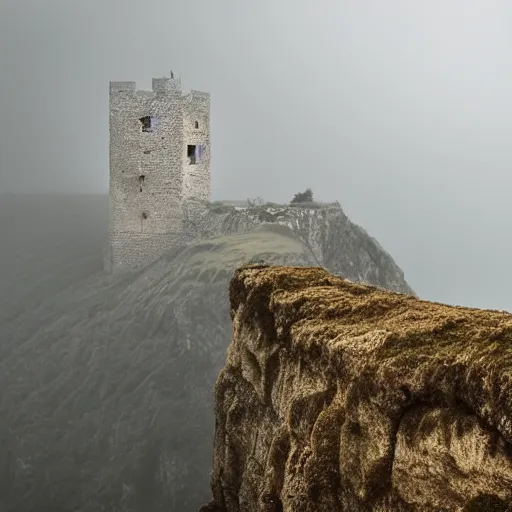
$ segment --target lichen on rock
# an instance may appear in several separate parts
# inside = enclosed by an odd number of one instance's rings
[[[456,307],[423,301],[418,298],[349,282],[318,268],[252,265],[237,269],[229,289],[234,332],[226,364],[216,383],[216,426],[212,480],[213,500],[202,509],[210,512],[277,511],[304,512],[323,511],[426,511],[512,510],[512,314]]]

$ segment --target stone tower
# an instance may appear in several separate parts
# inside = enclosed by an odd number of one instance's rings
[[[188,94],[183,94],[180,78],[171,77],[153,78],[151,91],[137,91],[135,82],[110,82],[110,177],[109,244],[105,265],[108,271],[147,265],[156,259],[166,250],[180,241],[182,233],[182,204],[187,198],[210,199],[211,183],[210,156],[210,94],[193,90]]]

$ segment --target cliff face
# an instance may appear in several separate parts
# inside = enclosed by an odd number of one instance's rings
[[[381,245],[362,228],[351,221],[338,203],[328,204],[281,205],[271,204],[241,208],[221,204],[207,205],[189,200],[184,207],[184,219],[186,234],[189,240],[215,236],[247,233],[262,225],[282,225],[288,227],[301,242],[314,265],[323,267],[334,273],[356,282],[362,282],[395,291],[413,294],[412,290],[405,281],[403,272]]]
[[[358,511],[512,511],[512,314],[447,306],[346,281],[318,268],[289,268],[274,266],[250,266],[237,270],[229,287],[234,333],[227,362],[216,383],[216,427],[212,481],[213,501],[201,510],[213,512],[256,511],[269,512]]]

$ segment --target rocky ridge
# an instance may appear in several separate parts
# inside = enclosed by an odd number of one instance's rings
[[[240,202],[235,206],[221,202],[207,204],[191,200],[184,204],[185,239],[189,241],[224,235],[233,235],[249,232],[262,225],[280,225],[288,227],[304,246],[313,264],[326,268],[333,273],[354,281],[378,286],[382,288],[405,293],[414,293],[405,281],[403,272],[381,245],[362,228],[350,220],[339,203],[310,203],[281,205],[273,203],[245,206]]]

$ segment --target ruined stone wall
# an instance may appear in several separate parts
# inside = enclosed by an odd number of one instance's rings
[[[512,511],[512,314],[447,306],[346,281],[318,268],[250,266],[237,270],[229,287],[234,332],[225,367],[216,384],[216,427],[212,481],[213,500],[201,512],[469,512]]]
[[[191,93],[184,97],[184,112],[183,131],[184,135],[183,166],[183,192],[184,198],[194,198],[202,200],[209,201],[211,194],[211,152],[210,129],[210,94],[193,90]],[[200,146],[201,150],[197,161],[191,165],[187,156],[187,148],[189,145]]]

